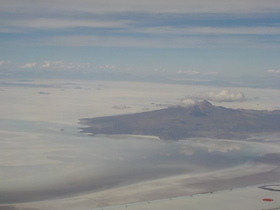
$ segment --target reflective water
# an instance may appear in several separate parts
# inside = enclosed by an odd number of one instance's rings
[[[253,160],[262,154],[263,148],[244,142],[238,142],[222,140],[195,139],[180,141],[162,141],[147,137],[123,136],[104,136],[94,137],[78,133],[78,127],[60,123],[53,123],[30,121],[0,119],[0,125],[1,129],[0,136],[1,151],[0,156],[0,203],[22,202],[72,196],[78,194],[95,191],[171,176],[183,174],[192,175],[233,167]]]

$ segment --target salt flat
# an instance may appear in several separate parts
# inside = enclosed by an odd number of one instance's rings
[[[85,82],[77,81],[33,81],[18,85],[1,86],[0,94],[1,98],[0,121],[1,127],[0,134],[1,138],[0,163],[1,205],[22,209],[26,208],[41,209],[89,209],[114,205],[180,196],[211,191],[216,191],[277,181],[279,174],[279,161],[268,162],[272,159],[265,158],[267,154],[278,154],[279,148],[279,139],[277,135],[271,136],[264,135],[254,136],[244,142],[224,140],[194,139],[187,141],[180,141],[172,143],[159,141],[148,137],[111,137],[107,136],[99,137],[92,137],[79,133],[79,127],[78,120],[82,118],[104,116],[153,110],[168,106],[177,104],[180,98],[207,90],[217,90],[219,88],[145,83],[90,81]],[[280,96],[279,90],[231,88],[232,91],[243,91],[248,99],[242,102],[218,103],[214,104],[237,108],[267,109],[272,110],[278,107]]]

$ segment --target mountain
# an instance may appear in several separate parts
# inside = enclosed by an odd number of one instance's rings
[[[280,133],[280,111],[253,110],[231,109],[219,106],[214,106],[207,101],[202,101],[188,107],[175,106],[164,109],[139,113],[114,116],[81,119],[80,123],[89,126],[82,129],[82,132],[90,133],[94,135],[99,134],[109,134],[107,135],[118,134],[141,135],[157,136],[161,139],[168,140],[173,140],[186,139],[192,137],[202,137],[228,139],[243,139],[254,133]]]

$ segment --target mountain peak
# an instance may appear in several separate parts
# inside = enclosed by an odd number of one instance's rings
[[[213,108],[213,106],[209,101],[205,100],[199,102],[197,102],[196,106],[198,106],[201,110],[211,108]]]
[[[190,114],[191,116],[200,117],[207,115],[207,113],[212,112],[215,108],[211,103],[205,100],[199,102],[197,102],[191,107],[188,109],[192,112]]]
[[[210,111],[213,111],[215,108],[211,103],[206,100],[202,100],[204,101],[197,101],[192,105],[188,107],[187,108],[191,110],[193,112],[197,112],[204,113],[204,114]]]

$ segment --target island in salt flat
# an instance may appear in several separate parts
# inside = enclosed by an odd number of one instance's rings
[[[271,111],[263,110],[255,110],[233,109],[213,105],[207,101],[202,101],[188,107],[176,106],[158,110],[132,114],[80,119],[80,123],[88,127],[81,128],[83,132],[89,133],[93,135],[101,134],[112,135],[126,134],[131,135],[141,135],[156,136],[164,140],[174,140],[185,139],[193,137],[202,137],[224,139],[246,139],[250,134],[265,133],[280,133],[280,110]]]

